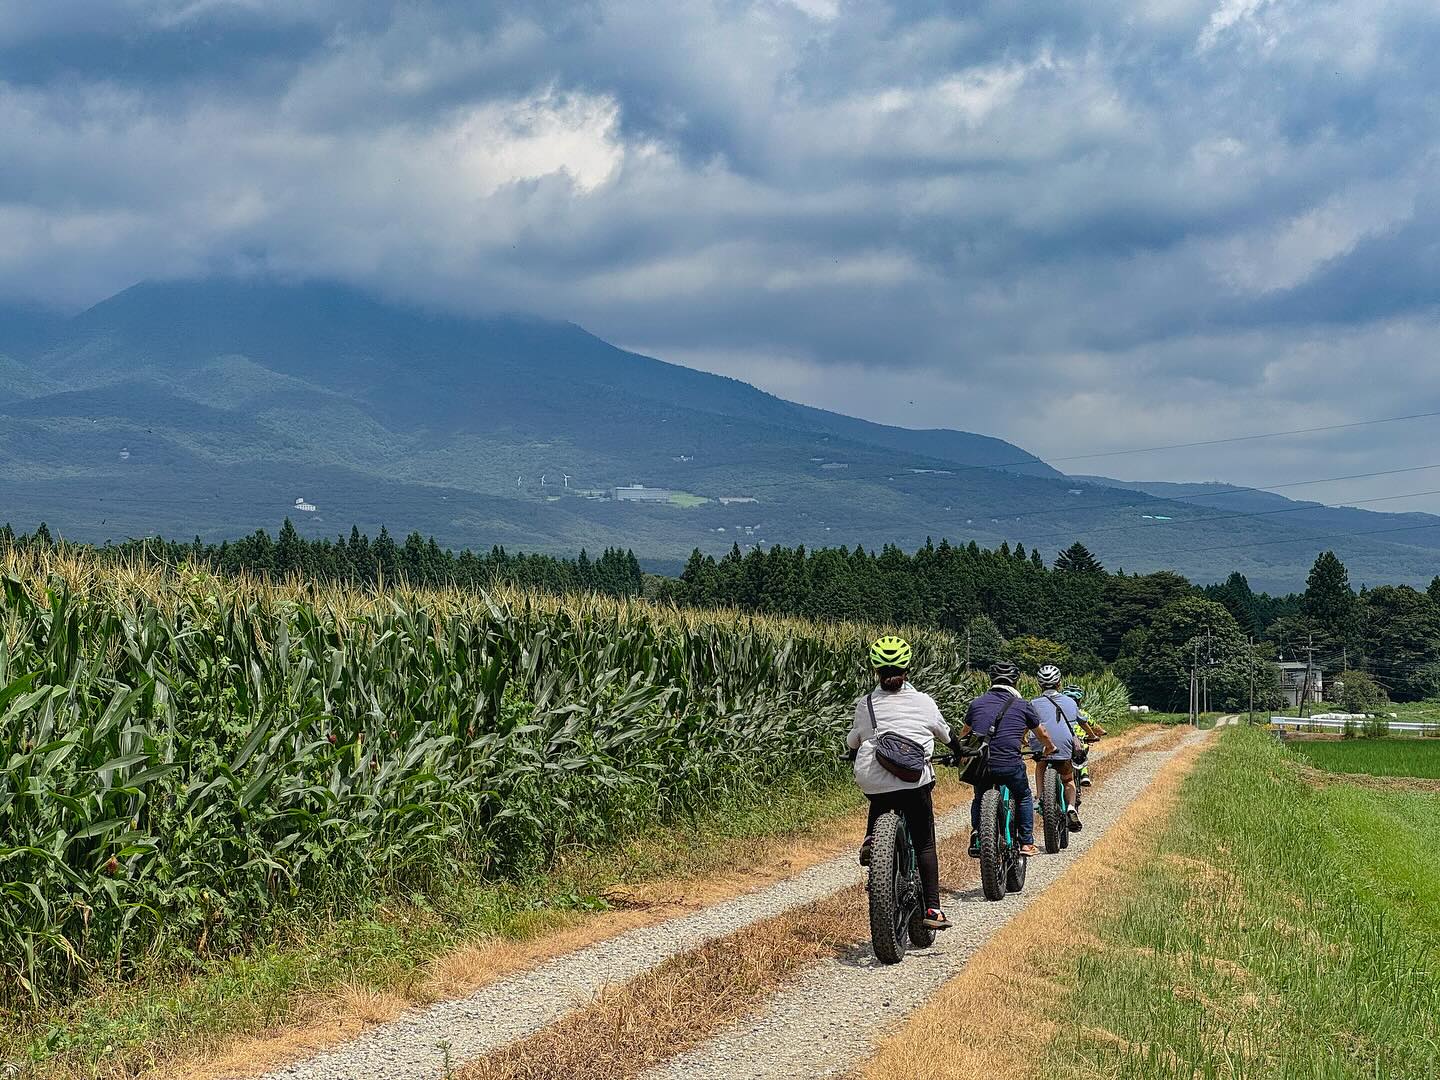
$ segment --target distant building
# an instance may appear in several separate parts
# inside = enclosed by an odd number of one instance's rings
[[[758,502],[758,498],[746,496],[721,496],[718,500],[722,505],[743,504],[753,504]]]
[[[1310,666],[1303,662],[1282,662],[1277,665],[1280,672],[1280,689],[1289,706],[1298,707],[1302,693],[1308,703],[1318,702],[1322,698],[1324,687],[1322,670],[1317,666]],[[1310,672],[1310,683],[1308,691],[1304,691],[1307,667]]]
[[[617,501],[654,502],[667,502],[673,497],[673,492],[667,489],[653,488],[638,484],[631,485],[612,489],[612,497]]]
[[[848,463],[834,462],[826,462],[819,467],[825,470],[835,470],[848,468]]]
[[[316,505],[308,502],[302,497],[296,499],[293,505],[294,510],[300,512],[315,512],[317,509]]]

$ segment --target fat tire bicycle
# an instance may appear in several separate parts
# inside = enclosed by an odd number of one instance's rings
[[[902,961],[908,947],[927,948],[934,944],[937,931],[925,925],[926,907],[916,854],[903,814],[892,809],[880,815],[871,834],[870,858],[867,881],[871,937],[874,954],[883,963],[892,964]]]
[[[1007,785],[998,782],[981,796],[978,858],[983,895],[990,901],[1003,900],[1007,893],[1021,891],[1027,879],[1028,859],[1020,854],[1020,842],[1016,833],[1017,801]],[[985,743],[962,752],[960,758],[967,759],[984,755],[988,749]]]
[[[1047,854],[1055,854],[1067,848],[1069,841],[1069,812],[1071,808],[1065,794],[1064,780],[1051,762],[1046,761],[1043,765],[1040,784],[1040,795],[1037,808],[1043,819],[1043,829],[1044,849]]]

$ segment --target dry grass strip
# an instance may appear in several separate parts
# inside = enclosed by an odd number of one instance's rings
[[[1299,775],[1310,786],[1320,789],[1336,786],[1353,786],[1384,793],[1440,794],[1440,779],[1420,777],[1394,776],[1380,776],[1362,773],[1347,773],[1333,772],[1302,764],[1298,768]]]
[[[1026,1001],[1063,992],[1072,975],[1068,949],[1054,946],[1072,941],[1071,912],[1093,910],[1123,894],[1138,850],[1145,850],[1175,805],[1180,783],[1203,751],[1203,745],[1188,749],[1166,764],[1150,786],[1100,840],[1085,852],[1070,870],[1045,891],[1042,900],[1027,907],[983,946],[964,969],[885,1041],[859,1074],[868,1080],[890,1080],[902,1076],[916,1080],[1028,1080],[1036,1074],[1037,1057],[1057,1032],[1031,1011],[1020,1024],[969,1024],[962,1018],[974,1016],[973,1002]]]
[[[868,934],[863,889],[857,885],[799,912],[771,918],[673,958],[631,981],[606,989],[587,1005],[540,1032],[489,1055],[460,1070],[460,1080],[615,1080],[632,1077],[703,1041],[713,1033],[753,1012],[772,991],[824,956],[839,956]]]

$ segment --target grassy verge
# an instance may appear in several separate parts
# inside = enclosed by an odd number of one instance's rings
[[[1241,727],[1228,731],[1188,778],[1171,822],[1089,919],[1096,936],[1077,953],[1073,984],[1050,1011],[1061,1029],[1050,1052],[1063,1075],[1168,1080],[1222,1077],[1333,1078],[1440,1076],[1440,796],[1373,791],[1339,783],[1317,790],[1302,780],[1294,756],[1262,733]]]
[[[778,791],[762,805],[726,807],[691,825],[668,828],[604,851],[570,853],[552,872],[520,882],[498,884],[458,875],[439,896],[379,903],[361,915],[321,926],[280,928],[273,939],[247,956],[211,961],[198,974],[177,982],[168,971],[155,971],[122,985],[98,984],[73,1005],[40,1014],[0,1015],[0,1074],[45,1077],[133,1076],[158,1064],[214,1049],[233,1036],[311,1020],[315,1003],[343,992],[355,1000],[382,994],[423,1001],[432,964],[458,949],[483,940],[528,941],[559,931],[619,902],[636,886],[666,878],[691,878],[735,869],[765,855],[770,845],[830,832],[826,825],[862,806],[863,798],[847,779],[822,790]]]
[[[1317,767],[1336,773],[1400,777],[1440,778],[1440,740],[1413,738],[1375,738],[1337,741],[1295,741],[1290,744],[1294,752]]]
[[[1134,717],[1134,723],[1151,723],[1166,726],[1186,725],[1191,721],[1188,713],[1152,712],[1147,714],[1139,714]],[[1213,728],[1217,719],[1221,716],[1226,714],[1219,712],[1201,713],[1200,720],[1200,729]]]

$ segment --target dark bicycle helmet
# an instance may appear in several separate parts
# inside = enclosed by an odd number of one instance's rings
[[[991,665],[989,672],[992,683],[997,683],[1013,685],[1019,680],[1020,670],[1014,662],[1007,660],[1000,660]]]

